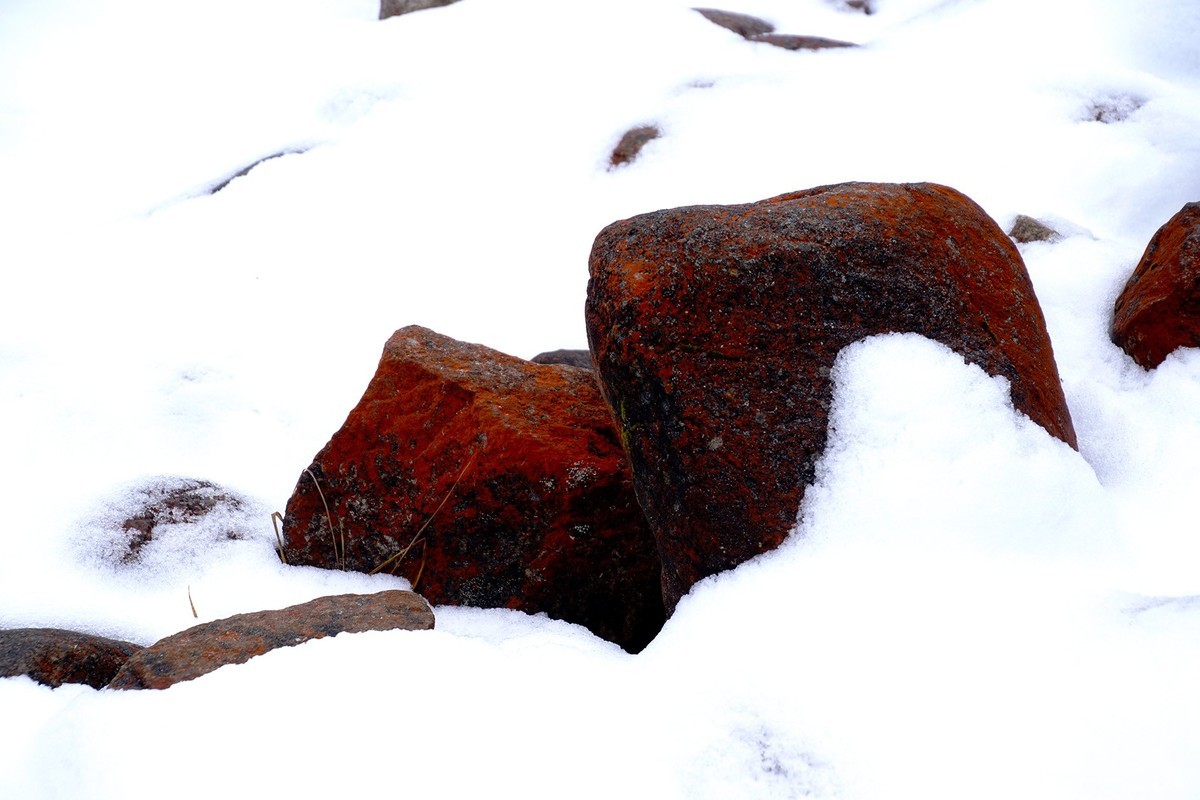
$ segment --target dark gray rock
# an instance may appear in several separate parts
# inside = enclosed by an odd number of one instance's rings
[[[379,19],[384,19],[426,9],[446,6],[458,1],[456,0],[381,0]]]
[[[531,359],[534,363],[543,364],[558,364],[590,369],[594,369],[590,351],[585,349],[581,350],[575,349],[559,349],[538,354]]]
[[[754,16],[711,8],[695,8],[695,10],[711,22],[736,33],[744,38],[748,38],[757,35],[773,32],[775,28],[773,24]]]
[[[814,50],[858,47],[855,43],[815,36],[785,34],[775,33],[766,33],[747,37],[749,41],[766,43],[788,50]]]

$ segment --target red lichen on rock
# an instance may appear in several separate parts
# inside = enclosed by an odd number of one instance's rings
[[[359,404],[301,477],[285,512],[284,538],[288,562],[369,572],[381,567],[408,578],[431,603],[519,609],[577,623],[630,650],[642,649],[659,630],[663,621],[656,546],[633,493],[632,478],[613,423],[590,370],[561,365],[536,364],[414,326],[399,330],[388,340],[377,371]]]

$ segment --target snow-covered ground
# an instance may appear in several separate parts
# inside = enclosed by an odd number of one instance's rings
[[[1054,221],[1067,239],[1022,247],[1049,325],[1081,447],[1077,454],[1012,411],[1004,386],[940,346],[914,336],[884,336],[847,348],[839,362],[832,442],[786,547],[696,587],[657,640],[636,658],[569,625],[510,612],[439,608],[436,632],[348,634],[278,651],[162,692],[108,692],[0,679],[0,798],[281,797],[793,798],[1190,798],[1200,796],[1200,548],[1195,486],[1200,470],[1200,352],[1180,351],[1153,373],[1136,368],[1106,337],[1112,302],[1156,228],[1200,191],[1200,6],[1189,0],[877,0],[873,16],[838,10],[829,0],[729,0],[717,6],[768,18],[783,32],[851,39],[865,48],[798,53],[740,40],[675,0],[475,0],[379,22],[375,0],[0,0],[0,551],[0,627],[68,627],[146,643],[194,624],[189,592],[203,621],[401,581],[281,566],[269,517],[363,391],[389,333],[412,322],[519,355],[586,344],[582,315],[590,241],[611,220],[670,205],[742,202],[840,180],[937,181],[965,191],[1005,227],[1018,212]],[[195,532],[130,568],[103,561],[111,519],[137,482],[158,474],[208,479],[245,495],[243,542]],[[606,157],[623,130],[648,122],[664,131],[633,165],[609,172]],[[280,153],[218,192],[206,192],[257,160]]]

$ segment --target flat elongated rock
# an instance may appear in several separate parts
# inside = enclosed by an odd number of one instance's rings
[[[773,33],[765,33],[747,37],[751,41],[767,43],[788,50],[819,50],[841,48],[851,48],[858,47],[856,43],[816,36]]]
[[[1142,366],[1148,369],[1156,367],[1176,348],[1200,346],[1200,203],[1194,202],[1186,205],[1154,234],[1135,270],[1115,303],[1111,339]]]
[[[810,189],[748,205],[687,207],[654,212],[611,224],[598,235],[591,253],[586,325],[602,388],[619,424],[633,468],[638,496],[658,541],[668,610],[699,579],[731,567],[778,545],[795,523],[802,496],[825,445],[833,362],[841,348],[867,336],[889,332],[916,332],[951,347],[969,361],[1009,380],[1014,406],[1072,447],[1076,441],[1040,308],[1017,248],[994,222],[966,196],[945,186],[853,183]]]
[[[108,686],[114,689],[163,689],[180,682],[194,679],[227,665],[244,663],[254,657],[280,647],[294,646],[310,640],[345,632],[360,632],[378,630],[428,630],[434,628],[434,616],[426,600],[413,592],[390,590],[373,594],[330,596],[282,609],[242,614],[192,627],[140,650],[126,661]]]
[[[284,538],[288,563],[403,575],[433,604],[517,609],[583,625],[598,635],[633,651],[643,648],[659,630],[664,620],[654,539],[634,495],[631,472],[592,371],[569,366],[537,364],[414,326],[398,330],[387,342],[378,368],[358,405],[301,477],[285,511]]]
[[[68,630],[47,628],[0,629],[0,677],[27,676],[40,683],[53,687],[68,683],[81,683],[97,688],[105,687],[125,662],[140,646],[127,642]]]

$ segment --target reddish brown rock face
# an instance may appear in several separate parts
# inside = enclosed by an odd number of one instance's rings
[[[24,675],[47,686],[58,687],[65,683],[83,683],[98,689],[106,685],[131,655],[141,649],[137,644],[60,629],[0,629],[0,678]]]
[[[604,392],[621,428],[634,470],[639,499],[658,540],[668,610],[697,581],[777,546],[794,524],[802,496],[825,445],[833,363],[841,348],[867,336],[888,332],[916,332],[947,345],[988,372],[1009,379],[1014,405],[1072,447],[1076,441],[1039,305],[1016,247],[979,207],[957,191],[938,185],[842,184],[795,193],[748,205],[691,207],[659,211],[612,224],[598,235],[591,253],[587,329]]]
[[[388,340],[377,372],[357,407],[299,480],[285,514],[285,548],[288,562],[369,572],[381,568],[405,576],[433,604],[514,608],[577,623],[630,650],[642,649],[664,622],[656,547],[634,495],[630,470],[592,371],[568,366],[535,364],[477,345],[462,343],[418,326],[399,330]]]
[[[1116,301],[1111,334],[1112,340],[1142,366],[1149,369],[1156,367],[1176,348],[1200,346],[1200,203],[1188,203],[1154,235],[1133,274]]]
[[[242,663],[271,650],[345,632],[400,630],[428,630],[434,627],[433,613],[424,599],[412,592],[394,590],[365,595],[346,595],[330,596],[282,609],[242,614],[192,627],[138,651],[123,664],[109,685],[112,689],[160,689],[207,674],[223,666]]]

